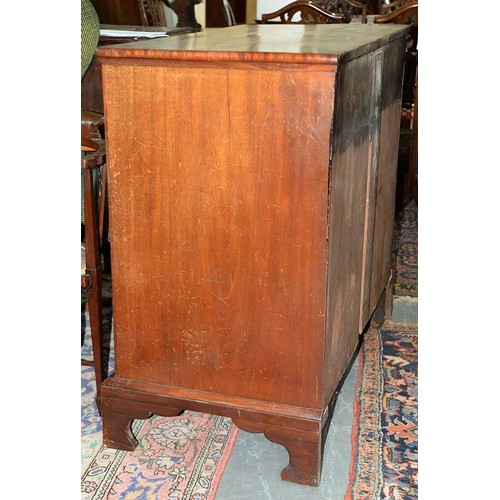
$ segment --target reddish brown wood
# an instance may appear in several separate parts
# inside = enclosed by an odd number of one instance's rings
[[[187,384],[209,392],[223,386],[225,394],[237,393],[243,397],[294,402],[306,407],[320,402],[320,386],[307,368],[321,363],[321,332],[324,327],[325,295],[314,283],[326,281],[326,225],[330,127],[333,104],[333,74],[306,72],[284,73],[278,70],[229,72],[197,68],[171,70],[168,66],[150,69],[151,79],[145,80],[142,68],[114,66],[105,69],[106,84],[116,89],[108,104],[108,120],[118,122],[128,115],[134,122],[145,107],[165,110],[154,118],[158,125],[154,136],[148,128],[121,130],[119,152],[111,129],[107,138],[114,165],[122,165],[131,154],[149,168],[139,183],[136,170],[110,171],[110,199],[113,206],[111,243],[114,256],[127,252],[128,258],[113,259],[116,348],[130,352],[117,362],[117,377],[183,386]],[[132,311],[145,311],[159,341],[152,345],[150,337],[135,338],[132,352],[127,345],[136,327],[126,321]],[[288,362],[296,364],[298,369],[278,386],[273,382]],[[141,85],[140,108],[137,99],[122,99],[127,84]],[[154,285],[140,292],[136,287],[137,277],[147,272]],[[268,130],[288,130],[289,148],[283,148],[284,133],[269,136]],[[200,117],[195,123],[174,125],[182,115]],[[150,362],[140,368],[134,360],[138,351]],[[210,154],[204,176],[199,175],[199,163]],[[135,237],[129,234],[130,224],[145,229]],[[214,115],[220,118],[207,131],[204,126]],[[322,186],[322,190],[296,189],[300,186]],[[175,162],[164,162],[165,147]],[[169,189],[169,178],[175,179],[178,188]],[[162,307],[150,308],[150,303],[165,304],[168,313]],[[308,347],[297,348],[309,334]],[[147,257],[152,250],[157,257],[154,261]],[[251,110],[254,121],[245,120]],[[302,304],[314,306],[305,312]],[[262,350],[267,350],[270,356],[262,357]],[[172,93],[180,98],[171,102]],[[262,106],[254,108],[256,98]],[[306,144],[300,138],[309,135]],[[238,324],[233,314],[238,311]]]
[[[368,323],[390,274],[378,269],[385,261],[387,247],[366,240],[392,231],[392,222],[384,218],[394,200],[388,192],[367,196],[378,189],[374,172],[392,171],[390,154],[379,151],[396,143],[399,123],[385,118],[397,104],[406,28],[362,26],[260,26],[227,28],[189,36],[98,49],[103,66],[108,146],[116,372],[103,383],[105,445],[131,447],[127,423],[138,414],[186,409],[226,415],[250,432],[260,432],[289,449],[290,463],[282,478],[304,484],[319,485],[322,452],[336,391],[358,345],[366,294],[373,293],[372,276],[385,281],[375,304],[366,306]],[[380,90],[385,85],[393,98]]]
[[[103,400],[101,413],[103,418],[102,422],[103,428],[103,441],[106,446],[129,451],[133,451],[137,445],[138,442],[132,431],[132,423],[134,419],[145,419],[150,417],[154,413],[165,417],[178,415],[182,411],[181,409],[167,406],[158,407],[151,403],[145,404],[140,401],[124,400],[112,397],[108,397]]]
[[[315,431],[300,431],[291,427],[266,425],[237,418],[233,418],[233,422],[240,428],[248,432],[259,433],[264,433],[267,439],[285,447],[289,454],[289,463],[281,473],[282,479],[291,482],[313,486],[317,486],[320,484],[321,472],[321,467],[323,456],[323,443],[320,424]]]

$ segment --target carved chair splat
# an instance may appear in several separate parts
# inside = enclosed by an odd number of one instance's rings
[[[262,15],[262,24],[266,24],[279,17],[279,21],[273,21],[281,24],[321,24],[344,23],[350,22],[351,16],[346,14],[333,13],[325,9],[316,3],[309,1],[304,1],[300,0],[291,3],[280,9],[274,12]],[[295,14],[300,14],[300,21],[293,21]]]

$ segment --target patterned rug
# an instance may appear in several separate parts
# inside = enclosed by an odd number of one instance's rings
[[[418,212],[416,203],[412,200],[395,218],[393,242],[393,262],[392,266],[394,275],[394,295],[401,296],[418,297]]]
[[[134,420],[133,431],[139,442],[135,452],[119,451],[103,447],[101,421],[95,403],[95,378],[93,368],[82,366],[81,425],[81,483],[82,499],[88,500],[93,499],[181,499],[206,500],[214,498],[226,463],[231,453],[238,432],[229,418],[187,411],[176,417],[163,418],[156,415],[146,420]],[[109,372],[113,371],[113,347],[110,338],[112,314],[110,308],[104,308],[105,346],[110,352]],[[82,332],[84,339],[81,357],[92,358],[88,314],[82,316]]]
[[[380,332],[372,328],[366,333],[359,361],[359,373],[354,402],[354,416],[352,436],[352,455],[348,490],[344,500],[415,500],[418,495],[418,470],[417,453],[418,449],[417,426],[417,385],[418,375],[417,354],[418,340],[417,325],[386,322],[383,328]]]

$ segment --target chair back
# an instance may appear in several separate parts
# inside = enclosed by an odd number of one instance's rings
[[[416,50],[418,39],[418,1],[413,0],[405,3],[401,6],[386,14],[374,17],[374,23],[379,24],[391,23],[396,24],[404,24],[411,25],[410,38],[409,36],[410,44],[408,47],[408,51],[412,51]],[[390,4],[386,6],[393,5],[394,4]],[[398,2],[394,2],[395,5]]]
[[[138,5],[143,26],[166,26],[167,24],[165,13],[162,0],[138,0]]]
[[[406,24],[410,24],[418,27],[418,1],[415,0],[411,1],[395,2],[384,7],[388,8],[393,5],[400,4],[395,8],[382,15],[374,17],[374,23],[383,23]]]
[[[348,23],[351,19],[350,15],[346,14],[333,13],[325,9],[316,3],[311,1],[300,1],[295,1],[276,11],[271,13],[262,15],[262,25],[271,22],[282,24],[320,24],[343,23]],[[295,14],[299,14],[299,20],[294,20]],[[271,20],[280,18],[277,22]]]
[[[315,0],[318,4],[327,10],[333,13],[339,13],[350,16],[355,15],[361,15],[361,23],[367,23],[367,18],[368,8],[367,4],[357,0]]]

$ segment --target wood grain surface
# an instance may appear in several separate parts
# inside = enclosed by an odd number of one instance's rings
[[[260,432],[287,448],[291,461],[281,474],[284,480],[318,486],[324,442],[340,382],[359,344],[359,336],[379,303],[384,304],[389,276],[404,45],[407,28],[333,25],[280,26],[239,26],[161,40],[101,48],[108,154],[116,373],[102,385],[104,435],[108,445],[132,449],[135,443],[129,422],[152,412],[171,416],[183,408],[227,415],[249,432]]]
[[[329,140],[333,102],[333,75],[324,72],[232,71],[198,68],[182,69],[111,66],[104,68],[105,83],[115,91],[107,98],[106,120],[116,125],[108,131],[111,215],[111,233],[115,327],[118,377],[312,407],[322,405],[322,381],[313,367],[321,366],[325,305]],[[136,127],[143,120],[154,124],[150,127]]]

